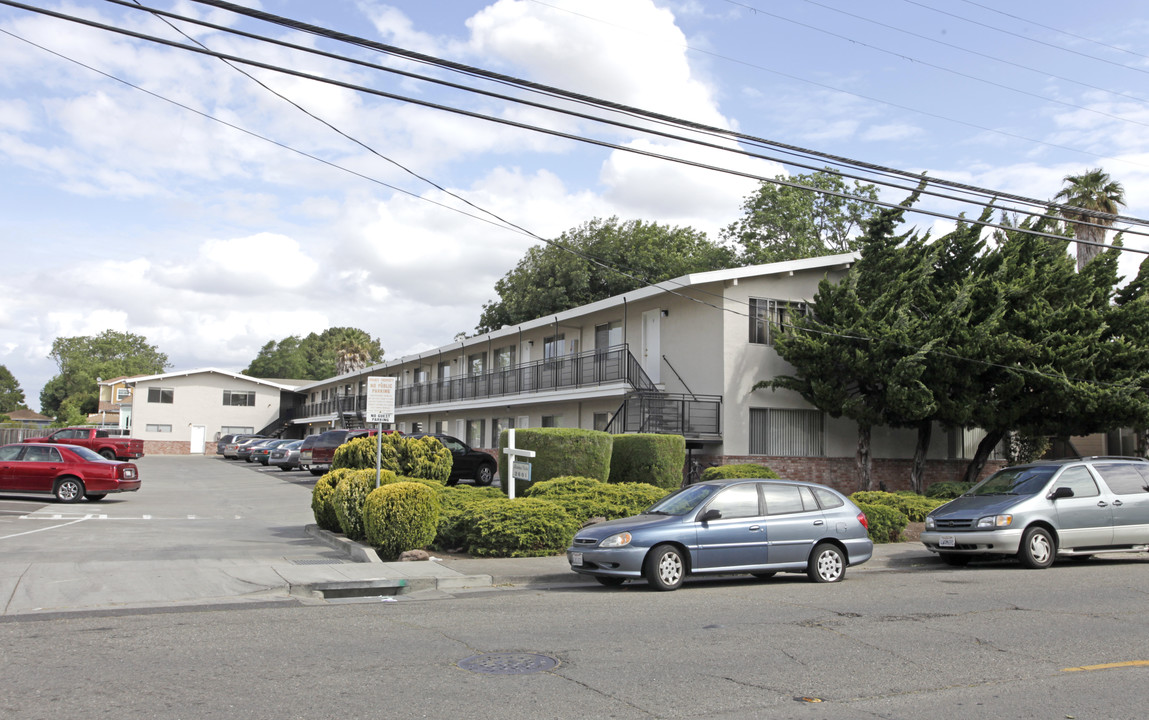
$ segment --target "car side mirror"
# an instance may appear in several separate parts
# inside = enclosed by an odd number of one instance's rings
[[[706,522],[712,520],[720,519],[722,516],[720,510],[711,508],[705,511],[699,519],[702,522]]]
[[[1074,492],[1072,488],[1064,486],[1062,486],[1055,489],[1051,495],[1049,496],[1051,500],[1056,500],[1061,498],[1074,497]]]

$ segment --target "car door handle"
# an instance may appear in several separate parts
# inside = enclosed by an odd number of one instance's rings
[[[751,526],[747,529],[751,532],[756,532],[761,531],[761,526],[755,525]]]
[[[815,525],[813,526],[821,526],[825,523],[824,522],[823,520],[815,520],[813,524]]]
[[[1119,500],[1115,500],[1113,503],[1114,506],[1119,506],[1123,505],[1122,501]]]
[[[1097,505],[1099,506],[1097,507],[1105,507],[1109,504],[1103,501],[1099,501]]]

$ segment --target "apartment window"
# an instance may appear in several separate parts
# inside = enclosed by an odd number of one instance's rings
[[[438,376],[439,380],[448,380],[451,376],[451,366],[450,362],[440,362],[438,365]]]
[[[602,413],[594,413],[593,418],[593,429],[596,431],[605,431],[609,425],[610,417],[609,413],[604,412]]]
[[[478,420],[466,420],[466,433],[465,442],[472,447],[482,447],[485,425],[485,420],[480,419]]]
[[[116,388],[116,402],[122,402],[131,398],[131,388]]]
[[[250,434],[254,433],[254,428],[250,426],[221,426],[221,435],[234,434]]]
[[[467,361],[469,374],[472,376],[482,375],[485,371],[486,359],[486,352],[473,354],[468,356]]]
[[[146,424],[146,432],[167,433],[172,432],[172,425],[168,424]]]
[[[446,424],[444,421],[435,421],[434,426],[434,434],[445,434],[447,422]]]
[[[806,303],[772,299],[750,298],[750,343],[773,345],[777,335],[789,333],[793,321],[807,314],[807,308]]]
[[[620,321],[616,321],[595,326],[595,350],[604,351],[612,347],[622,345],[622,326]]]
[[[493,365],[493,369],[498,370],[508,370],[515,366],[516,353],[516,349],[514,345],[494,350]]]
[[[240,392],[225,390],[223,392],[223,406],[243,406],[250,407],[255,405],[256,395],[254,391],[248,392]]]
[[[541,419],[541,427],[548,428],[556,428],[561,427],[562,415],[544,415]]]
[[[160,388],[152,387],[148,389],[148,403],[155,403],[172,404],[174,401],[174,389],[168,388]]]
[[[564,334],[557,334],[557,335],[544,338],[544,359],[554,358],[563,355]]]
[[[824,415],[820,410],[750,409],[750,437],[749,448],[751,454],[785,457],[821,457],[825,456]]]
[[[427,369],[423,368],[415,368],[413,375],[415,383],[426,383],[428,380],[428,373]]]
[[[508,417],[502,418],[493,418],[492,423],[491,442],[489,447],[495,448],[499,447],[499,441],[502,431],[515,428],[515,422],[514,418]]]

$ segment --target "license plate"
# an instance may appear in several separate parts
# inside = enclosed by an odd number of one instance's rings
[[[956,540],[955,536],[951,535],[944,535],[939,538],[939,547],[956,547]]]
[[[572,552],[570,558],[570,564],[573,566],[581,566],[583,563],[583,553],[579,552]]]

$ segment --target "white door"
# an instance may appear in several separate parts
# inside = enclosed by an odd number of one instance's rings
[[[206,435],[206,427],[199,425],[191,425],[190,448],[190,454],[203,454]]]
[[[655,309],[642,313],[641,361],[643,368],[653,383],[660,383],[661,354],[660,343],[661,309]]]

